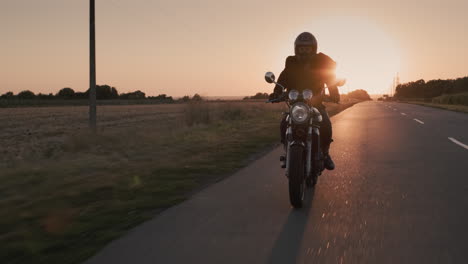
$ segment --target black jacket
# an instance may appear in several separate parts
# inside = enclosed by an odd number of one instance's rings
[[[300,91],[307,89],[312,90],[314,97],[312,101],[312,105],[321,105],[323,100],[324,90],[324,85],[327,84],[331,97],[339,99],[339,93],[335,83],[336,79],[335,74],[336,63],[328,56],[322,53],[319,53],[304,62],[300,61],[296,56],[290,56],[286,58],[285,68],[280,75],[277,82],[286,87],[288,92],[293,89]],[[274,93],[279,96],[282,92],[282,88],[277,85],[274,89]]]

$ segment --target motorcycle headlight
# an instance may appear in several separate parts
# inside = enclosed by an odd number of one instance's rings
[[[291,111],[291,116],[294,122],[299,123],[303,123],[308,120],[310,112],[310,110],[308,106],[306,104],[302,103],[297,103],[293,105]]]
[[[312,98],[313,96],[313,92],[311,90],[307,89],[308,90],[304,90],[303,93],[303,98],[306,100],[308,100]]]
[[[299,96],[299,92],[296,90],[291,90],[289,93],[289,99],[295,101],[293,100],[297,100]]]

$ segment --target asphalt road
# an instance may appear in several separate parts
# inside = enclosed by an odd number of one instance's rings
[[[281,150],[277,149],[223,181],[204,190],[189,200],[164,212],[150,221],[136,228],[123,238],[112,243],[86,263],[90,264],[99,263],[254,263],[468,263],[468,145],[468,124],[468,114],[464,114],[420,106],[397,103],[367,102],[358,104],[332,118],[335,141],[332,145],[332,152],[337,168],[333,171],[326,171],[319,179],[315,192],[309,192],[303,210],[293,210],[289,204],[287,182],[278,160]]]

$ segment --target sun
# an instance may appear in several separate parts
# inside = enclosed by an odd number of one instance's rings
[[[392,84],[393,79],[399,70],[400,66],[400,53],[395,42],[390,35],[385,32],[371,21],[358,17],[330,17],[317,20],[308,25],[306,31],[313,33],[316,37],[318,41],[318,50],[328,55],[337,62],[337,67],[336,72],[338,77],[347,79],[347,85],[341,88],[341,92],[347,92],[358,89],[363,89],[367,91],[371,94],[379,94],[388,93]]]

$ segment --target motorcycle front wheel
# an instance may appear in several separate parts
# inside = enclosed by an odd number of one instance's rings
[[[304,151],[303,147],[299,146],[291,146],[289,160],[288,172],[289,180],[289,193],[290,201],[291,205],[295,208],[301,208],[303,204],[304,196],[305,182],[304,178],[305,173],[304,158]]]

